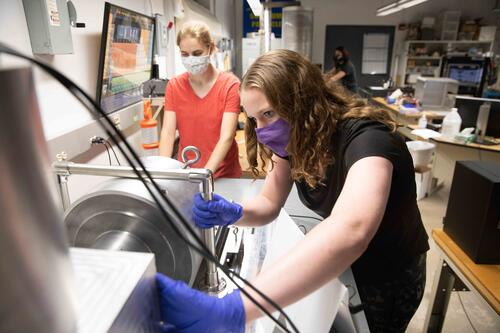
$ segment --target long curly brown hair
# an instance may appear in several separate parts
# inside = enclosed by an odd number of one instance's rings
[[[370,106],[367,101],[351,94],[337,83],[330,83],[326,82],[319,68],[297,53],[290,50],[275,50],[260,56],[251,66],[243,78],[240,90],[253,89],[259,89],[264,94],[272,108],[278,115],[289,123],[291,129],[289,142],[286,149],[289,154],[292,179],[305,181],[310,187],[314,187],[324,179],[327,166],[334,162],[331,150],[331,140],[340,120],[351,118],[369,118],[383,123],[393,132],[396,128],[396,124],[387,111]],[[271,162],[272,152],[257,141],[255,130],[256,124],[254,120],[248,118],[245,126],[246,146],[248,161],[252,171],[255,176],[259,174],[257,158],[261,158],[261,170],[265,173],[266,165]]]

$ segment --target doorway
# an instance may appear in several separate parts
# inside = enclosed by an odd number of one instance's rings
[[[334,66],[333,60],[335,48],[342,45],[350,54],[350,59],[355,68],[358,85],[361,89],[368,86],[379,86],[389,79],[391,71],[391,63],[393,51],[395,26],[376,26],[326,25],[326,32],[324,58],[324,64],[325,72],[331,70]]]

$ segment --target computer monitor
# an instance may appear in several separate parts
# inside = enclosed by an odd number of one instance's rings
[[[481,83],[482,76],[483,72],[483,68],[478,65],[473,65],[466,67],[460,65],[454,64],[449,65],[449,73],[448,77],[459,81],[461,85],[477,85]]]
[[[462,119],[461,129],[469,127],[476,127],[477,120],[480,106],[487,101],[491,105],[485,135],[493,137],[500,138],[500,100],[494,99],[480,98],[456,95],[455,107],[458,109],[458,112]]]
[[[105,2],[105,6],[101,44],[96,98],[99,104],[107,114],[142,100],[142,83],[149,80],[151,76],[153,53],[154,29],[154,18]]]

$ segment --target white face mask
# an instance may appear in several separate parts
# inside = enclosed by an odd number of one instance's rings
[[[193,75],[197,75],[201,74],[205,72],[210,62],[210,55],[207,55],[203,56],[192,56],[182,57],[182,62],[184,66],[189,73]]]

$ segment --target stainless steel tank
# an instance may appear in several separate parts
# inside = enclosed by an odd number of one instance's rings
[[[187,246],[185,242],[179,238],[170,225],[160,213],[158,208],[145,187],[139,180],[116,178],[104,182],[94,191],[75,202],[68,210],[65,217],[70,242],[72,246],[114,250],[120,250],[142,252],[150,252],[155,254],[157,270],[176,279],[182,280],[189,284],[193,283],[199,268],[202,258]],[[165,194],[188,220],[195,231],[201,238],[201,230],[195,228],[191,217],[192,201],[193,196],[199,192],[199,184],[178,180],[156,180]],[[146,167],[172,169],[181,168],[183,164],[178,161],[164,157],[149,157],[144,160]],[[180,225],[184,235],[192,240]]]
[[[46,142],[43,132],[35,92],[31,69],[27,68],[0,70],[0,108],[3,118],[0,125],[0,251],[2,258],[0,262],[0,332],[23,332],[64,333],[76,331],[75,303],[73,279],[67,241],[64,231],[61,211],[56,204],[58,199],[54,179],[49,166]]]

